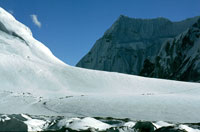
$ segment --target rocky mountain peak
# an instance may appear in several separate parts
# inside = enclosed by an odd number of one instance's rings
[[[197,22],[194,24],[193,23],[193,27],[200,28],[200,17]]]
[[[152,62],[147,59],[148,60],[145,60],[144,66],[140,75],[148,76],[152,77],[163,78],[171,79],[185,81],[190,81],[199,82],[200,80],[200,69],[199,71],[200,65],[200,35],[200,19],[198,19],[196,23],[195,23],[188,29],[184,32],[174,38],[170,40],[169,40],[163,44],[158,54]]]
[[[118,72],[138,75],[141,71],[143,66],[146,59],[152,60],[159,53],[160,49],[164,43],[170,39],[172,39],[185,31],[193,25],[200,17],[195,17],[181,21],[177,22],[173,22],[165,18],[162,17],[151,19],[128,18],[127,16],[121,15],[109,29],[105,32],[104,36],[100,38],[86,56],[85,56],[78,62],[77,66],[85,68],[101,70]]]

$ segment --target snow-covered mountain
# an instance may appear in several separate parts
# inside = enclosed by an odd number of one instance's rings
[[[199,17],[190,18],[179,22],[172,22],[165,18],[145,19],[141,19],[131,18],[121,15],[118,19],[105,33],[103,37],[96,41],[96,42],[90,51],[78,62],[77,66],[80,67],[99,70],[119,72],[122,73],[126,73],[135,75],[139,75],[143,67],[144,61],[147,59],[152,60],[156,56],[157,56],[160,49],[163,43],[169,39],[175,37],[183,32],[197,21]]]
[[[176,80],[189,81],[200,82],[200,18],[194,25],[181,34],[176,37],[172,39],[167,41],[162,47],[155,59],[151,61],[149,60],[145,60],[144,68],[143,69],[141,73],[142,75],[147,76],[161,78],[175,79]]]
[[[63,115],[67,117],[108,117],[131,118],[137,120],[147,120],[154,121],[159,120],[181,122],[199,122],[200,96],[200,83],[190,83],[157,79],[148,78],[130,75],[91,70],[69,66],[58,59],[50,52],[50,50],[41,43],[33,38],[32,34],[29,28],[19,22],[11,15],[0,7],[0,91],[0,113],[10,114],[19,113],[26,113],[36,115]]]

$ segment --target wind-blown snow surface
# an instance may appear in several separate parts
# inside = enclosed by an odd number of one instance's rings
[[[64,115],[69,117],[86,116],[94,117],[95,116],[104,116],[125,118],[126,117],[138,120],[159,120],[181,122],[199,122],[200,120],[199,112],[200,106],[200,84],[147,78],[135,76],[116,73],[105,72],[72,67],[64,63],[55,57],[50,51],[50,50],[41,43],[33,38],[31,31],[3,9],[0,7],[0,91],[0,113],[12,114],[15,113],[25,113],[41,115]]]

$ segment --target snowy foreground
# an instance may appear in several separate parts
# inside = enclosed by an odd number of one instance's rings
[[[150,122],[144,121],[133,121],[129,119],[125,119],[103,118],[98,118],[100,117],[93,118],[89,117],[79,118],[68,118],[61,116],[57,117],[49,116],[32,116],[24,114],[15,114],[11,115],[0,115],[0,131],[5,131],[9,129],[7,128],[11,128],[10,131],[52,131],[56,130],[60,132],[74,132],[78,131],[97,132],[99,131],[104,132],[104,131],[109,132],[115,132],[113,131],[122,132],[141,132],[139,131],[146,132],[186,132],[184,131],[191,132],[200,132],[200,124],[196,123],[188,123],[182,124],[176,123],[172,123],[161,121]]]
[[[102,117],[125,118],[129,118],[134,120],[157,121],[163,121],[183,123],[195,123],[200,122],[200,118],[199,114],[200,110],[200,83],[190,83],[166,80],[147,78],[129,75],[84,69],[70,66],[57,59],[50,51],[50,50],[41,43],[33,38],[31,31],[3,9],[0,7],[0,91],[0,113],[5,114],[16,114],[27,113],[31,115],[59,116],[63,116],[74,121],[75,123],[84,121],[88,123],[96,120],[92,118],[85,118],[90,120],[89,121],[80,119],[81,118],[74,119],[75,117]],[[107,127],[110,128],[110,125],[102,123]]]

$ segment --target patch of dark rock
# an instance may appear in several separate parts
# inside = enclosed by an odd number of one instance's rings
[[[27,132],[28,130],[28,128],[26,124],[22,121],[21,121],[18,119],[17,118],[22,118],[17,116],[16,118],[12,118],[10,120],[0,121],[0,132],[9,132],[13,131],[20,132]]]
[[[113,125],[116,124],[114,125],[119,124],[124,123],[122,121],[118,120],[103,120],[101,121],[110,125]]]
[[[16,119],[20,121],[27,121],[26,117],[25,119],[21,114],[11,114],[13,115],[8,115],[8,118],[9,116],[12,120],[12,118]]]
[[[42,132],[67,132],[67,129],[63,127],[64,128],[51,130],[39,131]]]
[[[65,96],[65,98],[69,98],[74,96]]]
[[[105,131],[101,131],[104,132],[120,132],[119,129],[118,129],[114,127],[108,129]]]
[[[186,132],[188,131],[178,129],[171,126],[167,127],[162,127],[154,131],[157,132]]]
[[[109,121],[113,121],[126,122],[130,121],[130,119],[128,118],[121,119],[117,118],[109,117],[92,117],[98,120],[105,121],[103,120]]]
[[[200,129],[200,123],[187,123],[186,125],[192,128],[196,129]]]
[[[142,132],[155,132],[153,131],[157,128],[150,122],[144,122],[138,121],[140,122],[137,122],[133,128],[134,129],[137,131]]]

